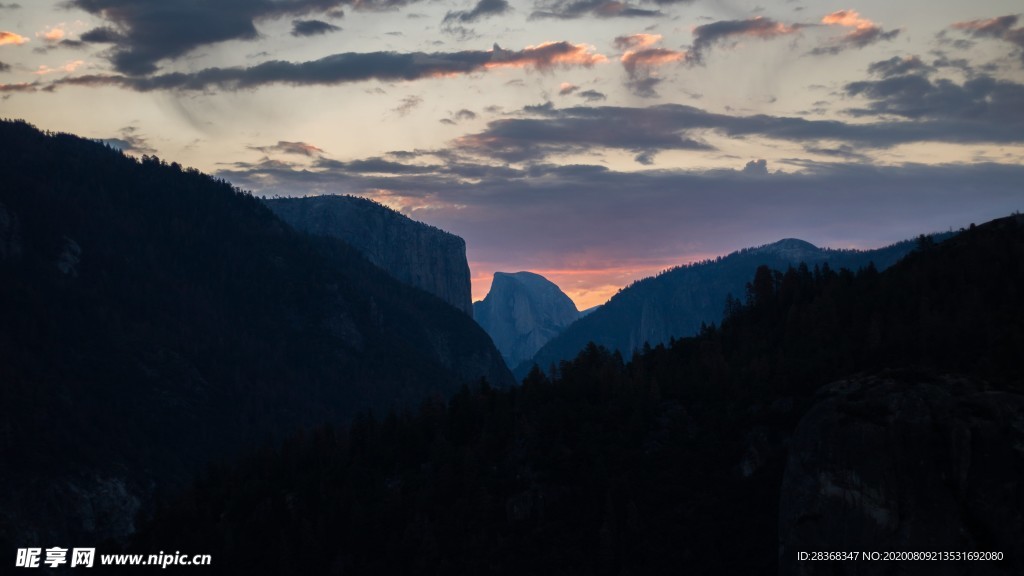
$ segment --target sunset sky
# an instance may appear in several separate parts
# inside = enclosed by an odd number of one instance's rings
[[[876,247],[924,232],[957,228],[1024,209],[1024,10],[1019,0],[887,1],[527,0],[0,0],[0,117],[25,119],[41,128],[103,140],[130,153],[155,155],[214,174],[261,196],[343,193],[366,196],[466,238],[476,300],[485,296],[493,271],[535,270],[557,283],[583,308],[601,303],[625,284],[668,267],[792,236],[830,247]]]

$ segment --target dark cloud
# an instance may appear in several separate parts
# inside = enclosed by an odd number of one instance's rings
[[[507,0],[480,0],[470,11],[452,11],[447,13],[443,22],[447,22],[473,23],[485,18],[506,13],[512,10]]]
[[[284,16],[326,12],[348,4],[352,0],[218,0],[214,3],[192,0],[69,0],[69,4],[105,20],[111,24],[105,30],[113,30],[114,34],[83,34],[83,41],[112,42],[117,45],[111,54],[111,61],[119,72],[133,75],[150,74],[156,71],[159,61],[180,57],[198,47],[230,40],[250,40],[258,37],[255,22]],[[383,3],[359,2],[358,7],[385,7],[405,0],[383,0]]]
[[[958,121],[978,126],[1014,128],[1020,131],[1021,136],[1017,141],[1024,140],[1024,85],[983,76],[970,79],[961,84],[945,79],[933,80],[917,75],[905,75],[886,78],[878,81],[863,81],[850,83],[845,86],[846,95],[866,97],[870,102],[867,108],[851,110],[855,115],[870,115],[887,114],[917,120]]]
[[[11,66],[8,64],[4,62],[0,61],[0,73],[5,72],[7,72],[11,70]]]
[[[179,72],[143,77],[116,75],[84,75],[55,81],[51,86],[71,85],[88,86],[118,86],[142,92],[160,90],[196,91],[219,89],[226,90],[249,89],[272,84],[303,85],[333,85],[370,80],[392,81],[439,77],[476,72],[496,68],[528,68],[548,70],[558,67],[588,67],[607,60],[604,56],[592,52],[590,47],[563,42],[553,42],[518,50],[505,50],[496,45],[490,51],[466,51],[447,53],[399,53],[395,52],[341,53],[306,62],[269,61],[250,67],[210,68],[188,73]]]
[[[768,175],[767,162],[765,159],[751,160],[746,164],[742,171],[744,174],[758,176],[764,176]]]
[[[692,45],[686,56],[688,62],[695,63],[702,63],[706,54],[713,46],[746,38],[755,38],[768,39],[798,33],[800,25],[787,25],[765,17],[756,17],[751,19],[741,20],[729,20],[719,21],[697,27],[693,30],[694,40]]]
[[[868,73],[886,78],[908,74],[915,74],[917,73],[926,74],[934,71],[934,67],[926,64],[917,56],[904,57],[906,58],[894,57],[887,60],[879,61],[870,64],[868,68]]]
[[[302,37],[319,35],[323,35],[328,33],[340,31],[341,28],[324,21],[316,20],[292,20],[293,28],[290,35],[297,37]]]
[[[355,174],[415,175],[437,173],[443,169],[438,165],[417,165],[391,161],[378,157],[365,159],[346,162],[324,159],[320,159],[314,166],[319,169],[330,171],[338,171]]]
[[[265,153],[277,153],[299,155],[309,157],[319,157],[323,155],[324,151],[315,145],[303,142],[299,142],[279,141],[278,143],[268,146],[251,146],[250,149],[259,151]]]
[[[0,83],[0,93],[8,94],[13,93],[30,93],[38,91],[40,86],[34,81],[33,83],[26,83],[6,84]]]
[[[130,153],[150,155],[156,153],[155,149],[149,145],[148,141],[140,135],[138,129],[132,126],[128,126],[120,130],[120,137],[100,139],[98,141],[126,153]]]
[[[983,37],[1004,38],[1013,28],[1017,24],[1019,17],[1016,15],[1008,15],[989,19],[967,21],[954,23],[951,27],[954,29],[966,31],[977,37]]]
[[[810,145],[805,146],[804,149],[809,153],[817,155],[840,159],[846,161],[865,163],[871,163],[871,158],[859,151],[855,147],[845,144],[837,146],[829,147]]]
[[[108,27],[97,27],[85,32],[80,37],[80,41],[88,43],[118,43],[125,39],[121,34],[112,28]]]
[[[588,102],[593,102],[606,100],[607,96],[603,93],[595,90],[587,90],[578,93],[578,96]]]
[[[878,42],[891,40],[899,35],[900,29],[887,31],[853,10],[840,10],[829,14],[822,18],[822,23],[826,25],[852,28],[851,31],[825,45],[817,47],[810,52],[814,55],[834,55],[849,49],[859,49]]]
[[[1020,55],[1024,61],[1024,27],[1013,28],[1018,22],[1020,18],[1016,15],[1008,15],[995,18],[954,23],[951,28],[969,33],[973,36],[980,38],[985,37],[1001,39],[1012,44],[1021,50]]]
[[[626,87],[634,94],[643,98],[656,98],[658,95],[656,88],[664,79],[652,76],[646,76],[646,77],[631,79],[626,82]]]
[[[11,3],[3,4],[5,3],[0,3],[0,9],[17,9],[21,8],[21,5],[17,3]]]
[[[878,114],[905,116],[909,121],[846,122],[763,115],[739,116],[712,113],[693,107],[675,104],[631,108],[606,106],[556,109],[549,104],[524,109],[522,116],[491,121],[482,132],[465,136],[457,141],[457,146],[466,153],[488,156],[508,161],[534,161],[552,155],[607,149],[620,149],[637,153],[661,150],[710,150],[711,146],[703,141],[703,134],[710,132],[734,138],[755,136],[818,146],[822,142],[838,143],[866,149],[879,149],[914,142],[981,143],[1024,143],[1024,86],[991,79],[975,79],[961,86],[944,81],[934,84],[918,76],[905,76],[874,82],[853,83],[846,87],[848,95],[867,97],[870,101],[868,109],[853,111],[859,115]],[[911,108],[917,100],[923,100],[925,109]]]
[[[530,16],[531,19],[576,19],[584,17],[615,18],[638,18],[661,17],[665,14],[658,10],[649,10],[616,0],[557,0],[540,4]]]

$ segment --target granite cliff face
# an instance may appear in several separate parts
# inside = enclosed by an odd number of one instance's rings
[[[349,196],[319,196],[303,198],[287,198],[267,200],[266,204],[276,215],[298,230],[314,234],[342,239],[365,255],[371,262],[401,281],[435,295],[467,314],[472,314],[470,271],[466,257],[466,245],[463,239],[455,235],[413,220],[391,209],[366,199]]]
[[[484,300],[474,303],[473,308],[474,317],[490,336],[510,367],[514,367],[533,356],[542,346],[579,318],[580,314],[572,300],[561,291],[559,287],[540,275],[528,272],[507,273],[496,272],[489,292]]]
[[[942,377],[910,378],[891,376],[851,378],[825,387],[819,393],[820,401],[803,417],[793,436],[780,496],[780,575],[834,574],[834,562],[797,562],[797,552],[805,551],[1003,551],[1006,562],[900,562],[900,574],[1022,573],[1024,561],[1016,552],[1024,540],[1024,506],[1016,480],[1024,477],[1024,398],[1017,394],[989,391],[965,378]],[[891,574],[895,563],[878,561],[844,562],[849,574]]]

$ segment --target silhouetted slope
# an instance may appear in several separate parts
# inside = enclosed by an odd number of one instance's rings
[[[211,551],[221,574],[385,573],[418,574],[867,574],[1020,574],[1024,569],[1024,507],[1018,488],[1024,469],[1024,298],[1024,217],[1016,216],[976,227],[934,247],[928,243],[882,274],[871,266],[859,273],[802,267],[781,272],[761,267],[750,280],[750,304],[735,306],[720,327],[642,352],[626,364],[620,355],[590,344],[575,359],[561,363],[553,379],[533,369],[521,387],[464,389],[448,402],[427,401],[415,412],[360,418],[348,431],[321,430],[207,475],[143,531],[133,551],[167,547]],[[999,562],[899,561],[795,562],[795,552],[1003,552]]]
[[[573,301],[556,285],[540,275],[529,272],[506,273],[495,272],[490,290],[485,298],[473,305],[474,318],[490,336],[510,367],[514,367],[530,358],[547,342],[580,316]]]
[[[872,262],[880,270],[887,268],[913,248],[914,241],[905,241],[881,249],[864,251],[822,249],[799,239],[785,239],[772,244],[742,250],[720,258],[668,270],[658,275],[635,282],[615,295],[603,306],[572,324],[540,349],[532,359],[514,367],[517,379],[521,379],[535,362],[543,369],[574,356],[590,341],[614,350],[619,350],[627,359],[646,343],[652,346],[677,338],[695,335],[703,324],[720,323],[728,295],[738,299],[744,298],[746,284],[758,266],[765,265],[777,270],[805,262],[811,267],[827,263],[836,269],[845,268],[855,270]]]
[[[398,212],[369,200],[351,196],[318,196],[302,198],[280,198],[265,201],[274,213],[298,230],[341,239],[357,249],[372,262],[399,280],[433,294],[466,313],[472,315],[470,272],[466,255],[465,241],[458,236],[413,220]]]
[[[140,163],[102,145],[68,135],[44,135],[25,123],[1,122],[0,127],[0,325],[0,539],[31,546],[72,544],[84,537],[124,536],[132,530],[133,516],[158,489],[183,482],[209,461],[307,426],[346,419],[359,410],[413,404],[433,394],[447,394],[484,376],[495,385],[511,384],[510,374],[485,333],[467,316],[430,295],[396,281],[339,240],[312,238],[292,231],[256,199],[204,174],[144,157]]]

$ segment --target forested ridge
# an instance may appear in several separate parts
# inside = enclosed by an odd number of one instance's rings
[[[497,386],[511,384],[511,377],[488,337],[470,318],[434,297],[396,281],[341,241],[302,235],[283,223],[255,197],[213,177],[152,157],[132,158],[101,144],[65,134],[42,133],[24,122],[0,122],[0,381],[0,508],[0,542],[32,544],[37,537],[123,537],[133,531],[133,516],[163,490],[185,484],[213,458],[233,457],[307,426],[347,420],[362,409],[417,404],[422,398],[455,392],[461,384],[486,377]]]
[[[1014,486],[1024,469],[1018,446],[1024,437],[1024,354],[1024,218],[1016,215],[968,229],[938,245],[924,236],[914,252],[885,272],[801,266],[778,272],[762,267],[750,281],[743,301],[733,301],[721,326],[706,326],[698,336],[643,350],[630,361],[593,344],[548,375],[535,368],[519,387],[499,391],[485,384],[466,387],[449,400],[434,399],[411,411],[365,414],[350,428],[321,428],[234,463],[211,468],[184,496],[168,502],[144,528],[131,549],[143,551],[159,547],[213,553],[223,574],[779,574],[780,523],[793,518],[794,479],[785,472],[813,452],[791,454],[791,446],[826,445],[832,437],[816,437],[807,414],[839,409],[828,424],[858,434],[857,421],[910,444],[909,460],[881,474],[895,482],[915,477],[916,460],[946,462],[947,454],[962,455],[964,442],[948,440],[967,433],[968,456],[959,480],[938,478],[919,490],[937,490],[960,504],[909,501],[901,510],[888,503],[903,520],[887,545],[924,541],[934,546],[1003,551],[1008,559],[998,563],[944,565],[945,573],[1013,574],[1024,568],[1020,539],[1024,531],[1024,506],[1011,495],[993,512],[976,502],[996,495],[971,485]],[[837,551],[863,544],[848,517],[814,518]],[[952,505],[953,535],[932,534],[912,520],[936,511]],[[838,506],[853,519],[865,505],[856,481],[844,488],[853,500]],[[955,420],[921,421],[919,405],[955,414]],[[884,453],[838,455],[849,462],[876,462]],[[927,564],[900,564],[907,573],[933,573]],[[830,573],[840,565],[821,563],[805,573]],[[870,529],[884,535],[891,528],[868,519]],[[886,565],[874,565],[865,573],[886,574]],[[796,497],[828,497],[817,492]]]

